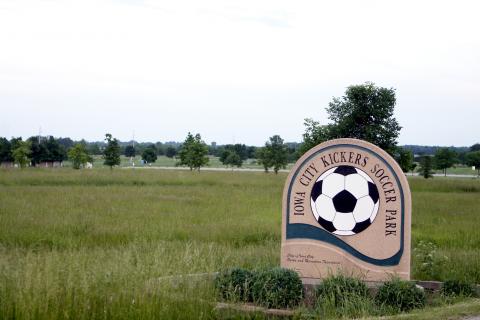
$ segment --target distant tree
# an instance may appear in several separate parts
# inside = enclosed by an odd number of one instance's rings
[[[269,168],[272,168],[276,175],[281,168],[286,168],[288,161],[288,150],[287,145],[283,144],[283,139],[278,135],[274,135],[266,142],[264,147],[258,148],[256,154],[257,162],[262,165],[267,173]]]
[[[287,160],[290,164],[290,162],[295,162],[299,157],[299,150],[301,146],[302,145],[296,142],[290,142],[284,144],[286,145],[288,154],[287,155]]]
[[[412,170],[414,165],[414,159],[413,154],[411,151],[401,147],[397,147],[397,149],[395,155],[395,159],[400,166],[403,172],[408,172]]]
[[[155,145],[157,151],[157,155],[161,155],[160,156],[165,154],[165,148],[163,144],[164,143],[159,142],[158,141]]]
[[[176,156],[177,152],[176,148],[170,145],[166,147],[165,154],[168,158],[172,158]]]
[[[71,138],[67,137],[65,138],[59,138],[57,139],[58,143],[62,146],[64,150],[67,150],[74,146],[75,143],[74,142]]]
[[[447,169],[451,167],[455,164],[457,160],[457,156],[456,152],[448,148],[439,148],[436,152],[434,157],[435,165],[436,169],[443,170],[445,177],[447,173]]]
[[[29,157],[31,161],[31,166],[36,166],[42,162],[47,161],[48,161],[49,155],[47,147],[46,149],[46,144],[41,140],[44,138],[37,136],[33,136],[27,139],[29,143],[31,152],[30,153]]]
[[[411,168],[412,176],[413,174],[414,173],[416,168],[417,168],[417,163],[415,162],[413,162]]]
[[[0,163],[3,162],[9,162],[13,161],[12,152],[12,148],[11,144],[9,140],[3,137],[1,137],[0,140]]]
[[[198,133],[194,136],[189,132],[179,152],[179,156],[180,160],[176,165],[183,165],[188,166],[191,170],[195,169],[200,171],[200,168],[208,163],[209,159],[207,156],[208,152],[208,148],[206,144],[201,140],[201,136]]]
[[[97,143],[89,143],[87,149],[88,149],[88,153],[92,155],[101,155],[102,153],[101,148],[100,150],[100,145]]]
[[[47,151],[47,156],[45,160],[48,161],[57,162],[61,162],[66,159],[67,155],[66,150],[53,136],[49,136],[45,141],[45,147]]]
[[[270,162],[276,175],[278,172],[281,168],[286,168],[288,151],[283,139],[279,135],[275,135],[270,137],[270,141],[266,143],[266,147],[269,155],[271,159]]]
[[[87,164],[87,162],[93,162],[92,158],[88,153],[86,145],[82,143],[76,143],[74,146],[69,149],[68,153],[68,157],[72,163],[73,168],[75,169],[79,169]]]
[[[146,148],[150,146],[152,144],[150,143],[137,143],[135,146],[135,153],[138,155],[142,155],[142,154]]]
[[[475,151],[473,152],[467,153],[466,157],[467,163],[470,166],[475,166],[475,167],[477,171],[477,176],[480,177],[480,151]]]
[[[236,150],[232,149],[224,149],[220,157],[220,160],[224,165],[234,167],[241,167],[243,163],[243,161],[239,154],[238,154]]]
[[[248,149],[246,145],[244,144],[238,144],[232,145],[231,143],[220,148],[220,161],[223,163],[225,159],[229,154],[230,156],[235,158],[237,157],[232,154],[235,154],[239,156],[242,161],[242,162],[247,159],[248,159]]]
[[[247,159],[251,159],[255,158],[256,154],[256,151],[257,147],[253,146],[248,146],[247,149]]]
[[[10,142],[12,153],[13,151],[13,150],[17,148],[17,147],[20,146],[21,141],[22,143],[22,139],[21,137],[13,138],[15,137],[11,138]]]
[[[472,145],[469,150],[472,152],[480,151],[480,143],[475,143],[477,144]]]
[[[29,163],[30,159],[31,149],[31,145],[30,141],[18,141],[15,148],[12,152],[12,155],[14,159],[15,163],[17,163],[21,168],[25,168],[28,163]]]
[[[256,155],[258,163],[264,167],[266,173],[271,166],[276,175],[281,168],[286,168],[288,157],[288,151],[287,147],[284,143],[282,138],[278,135],[274,135],[266,142],[264,147],[257,149],[257,153]]]
[[[220,153],[219,151],[220,157],[220,161],[223,163],[224,158],[228,156],[231,152],[235,153],[241,158],[242,162],[248,158],[248,149],[246,145],[244,144],[238,144],[232,145],[231,143],[220,148]]]
[[[270,167],[272,166],[271,161],[271,157],[269,154],[269,150],[265,147],[261,147],[256,149],[255,158],[257,159],[257,163],[263,166],[265,173],[268,173]]]
[[[466,163],[466,156],[468,152],[462,151],[458,152],[457,153],[457,160],[459,164],[465,165]]]
[[[234,167],[235,166],[240,168],[242,166],[243,162],[243,160],[239,154],[235,151],[230,151],[228,157],[227,155],[226,163],[232,167]]]
[[[104,165],[106,165],[110,167],[112,170],[114,165],[120,165],[120,148],[118,140],[116,138],[112,138],[111,134],[107,133],[105,137],[105,140],[107,144],[104,151]]]
[[[220,151],[219,158],[219,160],[222,164],[227,165],[225,162],[226,162],[226,159],[230,153],[230,150],[228,148],[224,147],[222,147]]]
[[[420,163],[420,167],[419,169],[420,173],[424,178],[428,179],[433,177],[432,162],[432,157],[427,155],[425,156],[423,156]]]
[[[208,154],[214,156],[218,156],[219,154],[220,149],[217,145],[216,142],[212,142],[208,147]]]
[[[233,149],[238,156],[242,159],[242,161],[247,159],[248,157],[248,150],[246,145],[244,144],[235,144],[234,146],[233,144]]]
[[[306,130],[303,136],[304,140],[299,152],[303,154],[311,148],[324,141],[336,138],[355,138],[368,141],[380,147],[392,155],[394,155],[398,138],[401,128],[394,116],[394,108],[396,103],[395,92],[394,88],[388,88],[378,87],[368,82],[361,85],[356,85],[348,87],[343,98],[334,98],[327,109],[328,117],[333,123],[326,125],[321,125],[317,122],[311,119],[305,119]]]
[[[135,147],[132,145],[127,145],[125,148],[125,156],[128,157],[135,157],[136,153]]]
[[[30,156],[32,165],[36,166],[42,162],[62,162],[67,156],[65,148],[60,144],[58,140],[51,136],[46,137],[32,136],[26,141],[29,141],[30,145],[31,152]]]
[[[145,148],[143,152],[142,153],[142,159],[147,163],[154,163],[157,159],[157,151],[155,145],[151,144],[149,147]]]

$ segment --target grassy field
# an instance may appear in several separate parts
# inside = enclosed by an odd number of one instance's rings
[[[472,170],[472,167],[468,166],[457,165],[457,166],[447,169],[447,174],[451,174],[470,175],[475,176],[477,175],[477,171],[476,170]],[[444,174],[442,170],[437,170],[436,173],[440,174]]]
[[[147,165],[141,164],[141,156],[137,156],[133,159],[123,156],[121,156],[120,159],[121,160],[120,167],[132,167],[132,159],[135,164],[135,167],[142,167],[146,166],[159,167],[174,167],[179,160],[175,158],[171,158],[164,156],[158,156],[156,162]],[[243,163],[241,168],[254,169],[263,169],[263,167],[258,164],[255,159],[246,159]],[[217,168],[228,168],[220,162],[219,157],[209,156],[209,161],[206,167]],[[96,168],[104,168],[103,162],[104,162],[103,158],[99,155],[93,156],[94,160],[93,165]],[[63,162],[65,167],[71,167],[71,164],[68,160]],[[289,169],[293,166],[293,163],[289,163],[286,168]]]
[[[137,156],[133,159],[124,156],[120,156],[121,162],[120,167],[132,167],[132,159],[135,164],[135,167],[174,167],[179,160],[174,158],[169,158],[165,156],[159,156],[156,162],[147,165],[141,164],[141,156]],[[470,175],[473,177],[477,177],[477,171],[471,169],[471,167],[457,165],[457,166],[447,169],[447,174],[452,175]],[[263,170],[263,167],[257,163],[256,159],[248,159],[243,162],[241,169],[258,169]],[[220,162],[219,157],[209,156],[209,161],[206,167],[209,168],[228,168]],[[95,155],[93,165],[96,168],[106,168],[103,164],[104,161],[101,155]],[[67,160],[62,163],[66,167],[71,167],[71,163]],[[291,169],[294,164],[290,163],[286,165],[286,169]],[[443,170],[436,170],[435,173],[439,174],[443,174]]]
[[[232,266],[254,268],[279,265],[281,221],[281,195],[286,176],[260,173],[164,171],[160,170],[115,170],[101,169],[77,171],[66,169],[52,169],[0,170],[0,319],[134,319],[213,318],[217,315],[213,309],[215,297],[209,281],[178,278],[173,281],[168,276],[217,271]],[[413,257],[413,278],[434,279],[460,278],[480,284],[480,221],[480,181],[476,179],[450,179],[436,178],[428,181],[418,178],[410,178],[413,195],[413,247],[431,243],[439,248]],[[421,267],[431,255],[434,263],[432,268]]]

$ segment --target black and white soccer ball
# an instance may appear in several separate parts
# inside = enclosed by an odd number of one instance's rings
[[[363,170],[350,166],[344,165],[332,168],[325,172],[317,179],[312,188],[311,193],[311,205],[313,214],[318,222],[323,228],[332,233],[338,235],[355,235],[367,229],[373,222],[378,212],[379,206],[379,195],[377,187],[370,177]]]

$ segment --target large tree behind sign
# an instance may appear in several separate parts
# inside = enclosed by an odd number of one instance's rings
[[[394,117],[394,108],[396,103],[395,92],[393,88],[376,87],[373,83],[368,82],[361,85],[355,85],[348,87],[343,97],[339,98],[333,98],[333,100],[326,109],[330,120],[332,120],[331,124],[323,125],[311,119],[305,119],[306,130],[303,136],[304,141],[300,151],[303,154],[311,148],[324,141],[336,138],[355,138],[368,141],[376,145],[385,150],[392,155],[394,155],[401,127]]]

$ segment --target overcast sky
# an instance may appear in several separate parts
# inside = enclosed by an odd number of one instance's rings
[[[0,136],[29,136],[39,134],[71,137],[75,139],[102,140],[107,131],[122,140],[134,139],[141,141],[182,141],[188,131],[201,133],[206,142],[262,144],[273,134],[279,134],[287,141],[301,141],[304,118],[310,117],[327,124],[325,108],[334,96],[342,96],[347,86],[371,81],[381,86],[395,88],[397,95],[396,116],[403,128],[399,140],[400,144],[469,145],[480,141],[480,7],[479,1],[341,1],[265,1],[261,0],[221,1],[148,1],[122,0],[36,1],[0,0]]]

